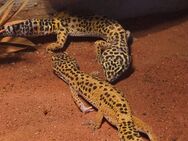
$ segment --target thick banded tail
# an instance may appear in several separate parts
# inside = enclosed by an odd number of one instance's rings
[[[15,32],[15,26],[17,26],[23,23],[24,23],[25,20],[19,20],[15,21],[9,22],[4,25],[0,26],[0,37],[8,36],[12,36],[10,35],[13,34],[13,29]]]
[[[1,27],[0,28],[0,36],[4,36],[19,37],[39,36],[53,33],[54,31],[54,30],[58,29],[60,25],[60,21],[52,18],[53,19],[29,19],[25,20],[15,21],[8,23]]]

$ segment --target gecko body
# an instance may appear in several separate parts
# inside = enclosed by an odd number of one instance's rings
[[[126,98],[122,96],[121,92],[115,88],[108,82],[99,80],[79,70],[79,67],[75,59],[70,56],[65,52],[61,53],[53,54],[52,59],[52,65],[54,72],[57,76],[65,81],[69,86],[71,90],[74,101],[81,110],[83,112],[88,112],[92,111],[92,107],[85,106],[79,96],[83,98],[98,110],[96,116],[96,121],[92,123],[93,128],[96,129],[100,127],[102,123],[103,117],[107,120],[118,129],[118,134],[121,141],[143,141],[139,133],[139,132],[143,132],[147,134],[151,141],[156,141],[156,137],[152,132],[149,126],[142,121],[136,117],[132,115],[130,107]]]
[[[129,31],[124,29],[117,21],[103,17],[99,16],[95,16],[83,17],[73,16],[66,14],[52,18],[36,19],[29,19],[16,22],[12,22],[15,24],[8,23],[0,28],[0,37],[8,36],[17,37],[25,37],[42,36],[50,34],[55,34],[57,37],[57,42],[50,44],[47,48],[47,52],[53,52],[63,48],[68,36],[84,36],[99,37],[102,39],[96,41],[95,44],[97,52],[97,57],[98,61],[102,66],[105,74],[106,80],[110,82],[114,82],[120,78],[126,71],[129,67],[131,62],[130,55],[127,43],[130,33]]]

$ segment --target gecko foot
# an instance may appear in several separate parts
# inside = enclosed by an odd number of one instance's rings
[[[88,126],[94,131],[99,128],[100,128],[100,125],[99,125],[95,122],[91,120],[83,122],[82,121],[82,125],[84,125]]]
[[[87,113],[95,111],[94,110],[92,106],[88,107],[87,107],[84,105],[80,105],[80,108],[83,113]]]

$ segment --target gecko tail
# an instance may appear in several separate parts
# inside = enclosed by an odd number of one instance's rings
[[[4,26],[0,26],[0,32],[3,32],[1,31],[5,29],[5,27]]]
[[[6,35],[6,31],[4,26],[0,26],[0,37],[5,37]]]
[[[27,20],[19,20],[15,21],[9,22],[5,24],[0,26],[0,37],[11,36],[12,37],[21,35],[22,28],[20,28],[22,24],[23,25],[25,24],[23,23]]]

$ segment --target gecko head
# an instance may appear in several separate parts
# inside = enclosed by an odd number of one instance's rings
[[[77,63],[76,59],[70,56],[69,56],[67,52],[63,52],[59,53],[53,53],[52,55],[52,59],[53,69],[58,69],[56,68],[61,69],[59,68],[63,69],[67,69],[65,70],[70,69],[79,69],[79,67]]]
[[[113,83],[119,79],[129,67],[130,65],[130,57],[127,52],[120,48],[110,48],[108,49],[107,49],[102,53],[101,62],[103,69],[105,73],[106,80],[111,83]]]

